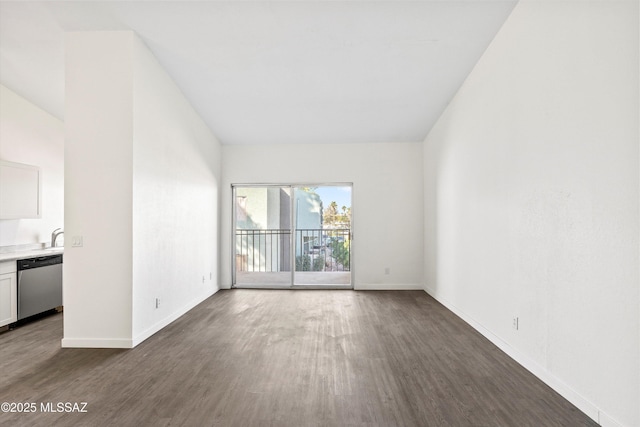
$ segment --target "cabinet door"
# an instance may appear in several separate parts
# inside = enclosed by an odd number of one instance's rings
[[[7,274],[0,274],[0,327],[17,321],[17,273],[9,273]]]
[[[5,161],[0,161],[0,219],[41,218],[41,176],[40,167]]]

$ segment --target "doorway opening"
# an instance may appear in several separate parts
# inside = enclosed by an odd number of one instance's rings
[[[233,287],[252,288],[317,288],[352,289],[352,184],[323,184],[319,185],[233,185],[234,206],[233,219]]]

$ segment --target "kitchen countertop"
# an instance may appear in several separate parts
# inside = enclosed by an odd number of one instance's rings
[[[0,253],[0,262],[20,260],[21,259],[31,258],[44,256],[62,254],[65,248],[61,247],[57,247],[55,248],[42,249],[32,250],[27,250],[19,251],[4,253]]]

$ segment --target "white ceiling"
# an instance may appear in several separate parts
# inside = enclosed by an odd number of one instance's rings
[[[486,48],[518,0],[333,1],[279,1],[244,2],[196,1],[80,2],[32,1],[0,2],[0,82],[57,117],[64,118],[64,31],[134,30],[148,46],[223,144],[387,142],[421,142]]]

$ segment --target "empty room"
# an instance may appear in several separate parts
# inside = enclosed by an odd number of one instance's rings
[[[640,7],[637,0],[195,1],[0,1],[0,425],[23,426],[585,426],[640,427]]]

